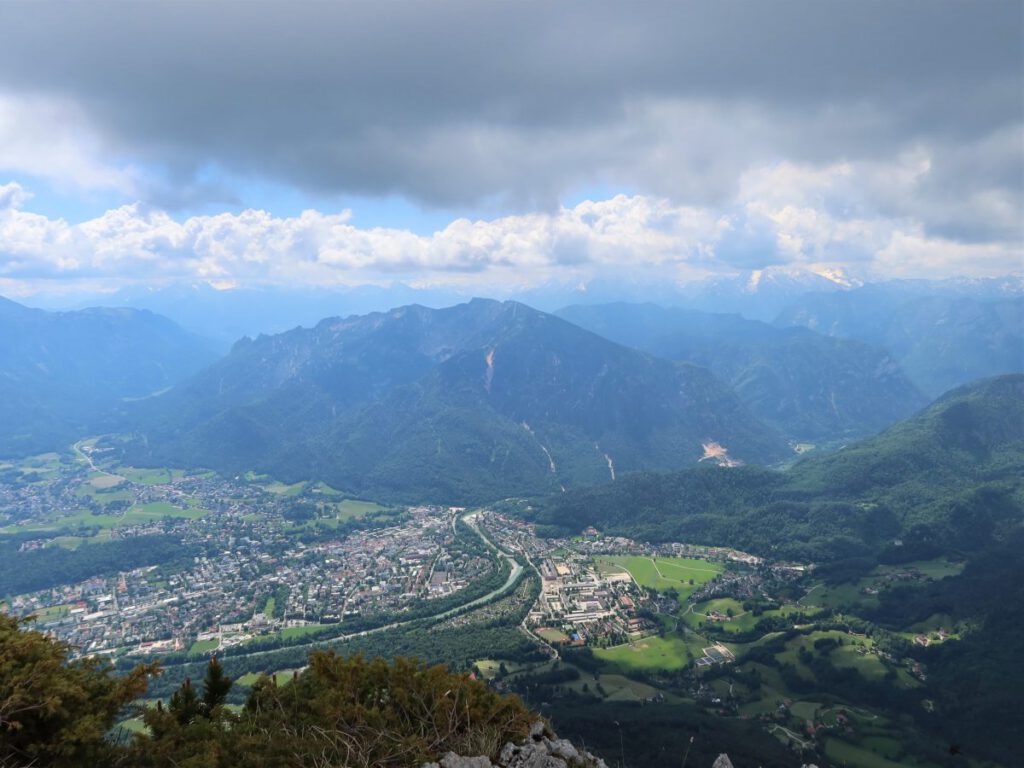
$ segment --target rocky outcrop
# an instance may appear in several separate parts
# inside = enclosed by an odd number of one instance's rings
[[[463,756],[450,752],[444,755],[438,763],[426,763],[421,768],[609,768],[603,760],[586,751],[578,749],[567,739],[559,739],[543,721],[537,721],[531,726],[529,737],[520,744],[506,743],[500,752],[497,762],[493,764],[487,756]]]
[[[437,762],[424,763],[420,768],[609,768],[604,760],[584,750],[580,750],[568,740],[558,738],[543,721],[538,720],[531,726],[528,738],[519,744],[506,743],[495,762],[486,756],[463,756],[449,751]],[[710,768],[735,768],[727,754],[721,753]],[[813,765],[805,765],[801,768],[818,768]]]

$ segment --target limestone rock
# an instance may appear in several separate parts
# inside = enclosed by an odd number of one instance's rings
[[[733,764],[727,754],[721,753],[716,759],[712,765],[712,768],[734,768]]]
[[[502,749],[499,756],[499,762],[502,766],[506,766],[510,764],[516,754],[519,752],[520,748],[511,742],[507,742]]]
[[[528,742],[520,748],[506,768],[567,768],[566,761],[550,755],[544,743],[534,742]]]
[[[578,751],[572,743],[566,739],[557,739],[546,743],[549,753],[554,756],[569,761],[578,760],[580,756]]]
[[[441,768],[492,768],[492,765],[488,757],[484,756],[467,757],[458,755],[453,752],[448,752],[440,761]]]
[[[520,744],[509,742],[502,747],[496,762],[492,764],[489,758],[484,756],[468,757],[451,752],[446,753],[438,763],[425,763],[419,768],[571,768],[609,768],[603,760],[586,751],[578,749],[568,739],[559,739],[544,722],[539,720],[530,727],[528,737]],[[731,763],[727,763],[724,768],[732,768]],[[716,762],[716,768],[721,768]]]

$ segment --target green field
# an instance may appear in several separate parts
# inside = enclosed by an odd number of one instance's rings
[[[628,644],[606,649],[594,649],[594,655],[604,661],[625,670],[662,670],[671,671],[684,668],[690,663],[691,657],[697,658],[703,655],[702,648],[708,645],[708,641],[691,633],[685,640],[675,635],[665,637],[653,636],[644,638]]]
[[[878,606],[879,600],[877,595],[865,593],[865,590],[878,590],[883,591],[893,586],[920,584],[922,578],[936,580],[958,575],[962,572],[965,564],[944,558],[918,561],[897,565],[879,565],[867,575],[855,581],[836,585],[817,584],[799,601],[802,605],[829,608],[844,608],[855,609],[859,607],[873,608]],[[892,578],[901,574],[918,577],[904,580]]]
[[[569,638],[565,633],[560,630],[552,628],[537,629],[536,634],[549,642],[556,643],[561,643],[568,642]]]
[[[59,473],[62,467],[61,456],[55,452],[51,452],[15,460],[0,462],[0,469],[16,468],[23,475],[33,473],[38,474],[42,479],[35,482],[42,482],[54,479]]]
[[[105,529],[134,525],[164,518],[164,517],[197,519],[206,515],[208,511],[198,508],[183,509],[166,502],[151,502],[133,506],[121,514],[94,514],[87,509],[50,520],[12,525],[0,528],[0,533],[41,532],[49,532],[64,529],[75,530],[83,527]],[[68,548],[75,548],[84,541],[78,537],[71,537],[57,543]],[[100,539],[92,538],[89,541],[95,541]]]
[[[383,511],[387,508],[373,502],[351,499],[346,499],[338,503],[332,504],[335,510],[337,519],[342,521],[361,517],[367,514]]]
[[[281,638],[285,640],[299,638],[325,630],[334,625],[316,624],[284,628],[279,634]]]
[[[915,561],[895,566],[880,565],[872,573],[876,575],[914,571],[918,571],[931,579],[939,580],[948,576],[960,575],[964,568],[964,562],[955,562],[945,558],[938,558],[930,560]]]
[[[729,632],[745,632],[753,629],[760,618],[746,611],[738,600],[730,598],[721,598],[694,604],[691,610],[682,614],[683,619],[691,628],[697,628],[703,625],[709,627],[716,627]],[[708,613],[715,612],[728,616],[731,610],[732,618],[726,621],[717,621],[707,618]]]
[[[250,687],[263,676],[263,673],[251,672],[241,676],[235,681],[239,686]],[[294,674],[298,670],[292,669],[283,669],[267,675],[272,678],[276,675],[276,681],[279,686],[286,682],[291,680]]]
[[[578,680],[567,683],[566,687],[578,693],[600,694],[600,690],[604,692],[604,698],[609,701],[639,701],[656,696],[660,692],[657,688],[641,682],[632,680],[622,675],[616,674],[599,674],[596,681],[593,675],[584,672]]]
[[[640,556],[614,556],[599,558],[599,562],[605,566],[616,567],[627,571],[640,586],[654,589],[661,592],[673,589],[679,593],[680,598],[684,599],[699,587],[723,571],[724,567],[720,564],[698,559],[659,557],[655,558]]]
[[[118,723],[116,727],[133,734],[137,733],[141,734],[150,732],[148,728],[141,717],[129,718]]]
[[[103,528],[97,532],[94,536],[57,536],[50,540],[47,546],[58,546],[65,549],[74,550],[83,545],[106,542],[111,540],[111,528]]]
[[[329,516],[315,518],[293,526],[293,530],[310,529],[318,527],[335,528],[351,520],[359,519],[368,515],[386,511],[390,508],[372,502],[352,499],[347,499],[337,502],[327,502],[323,507],[323,513]]]
[[[130,482],[141,485],[156,485],[169,483],[173,480],[184,476],[184,471],[179,469],[163,468],[137,468],[124,466],[117,468],[116,472]]]
[[[343,491],[338,490],[322,482],[316,482],[310,489],[311,492],[328,496],[336,497],[345,495]]]
[[[880,754],[865,746],[856,746],[848,742],[835,738],[826,739],[825,752],[827,757],[837,765],[852,768],[904,768],[920,764],[916,762],[907,762],[905,758],[898,762],[890,759],[884,754]],[[869,739],[864,740],[870,744]]]
[[[490,680],[498,676],[502,664],[504,664],[507,673],[512,674],[527,669],[532,669],[534,665],[529,665],[507,660],[485,658],[476,661],[475,665],[480,671],[484,679]]]
[[[236,684],[243,687],[251,687],[262,675],[262,673],[250,672],[238,677],[235,681]]]
[[[125,478],[119,475],[98,472],[91,474],[88,480],[88,484],[92,487],[98,490],[103,490],[115,487],[125,482]]]
[[[879,602],[877,596],[864,594],[860,590],[865,587],[873,586],[876,581],[872,578],[866,578],[854,583],[846,583],[834,586],[816,585],[804,597],[799,600],[800,605],[806,607],[836,608],[877,607]]]
[[[112,478],[107,475],[98,475],[82,484],[76,491],[76,495],[80,497],[89,497],[97,503],[105,505],[115,501],[135,501],[136,495],[129,489],[119,487],[124,484],[121,478]],[[112,480],[116,481],[112,483],[106,482]]]
[[[219,640],[215,639],[194,642],[189,651],[190,654],[201,654],[216,650],[219,646]]]
[[[291,484],[286,484],[279,481],[273,481],[263,487],[269,492],[286,497],[293,497],[299,495],[306,487],[307,483],[303,481]]]
[[[62,618],[69,613],[71,606],[64,603],[63,605],[50,606],[42,609],[36,613],[38,623],[42,624]]]
[[[268,618],[273,618],[274,613],[276,606],[276,597],[271,597],[267,599],[267,600],[263,610],[263,614]]]

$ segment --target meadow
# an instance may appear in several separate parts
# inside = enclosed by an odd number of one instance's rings
[[[605,570],[623,570],[629,573],[639,586],[653,589],[660,592],[675,590],[678,594],[680,599],[684,599],[701,586],[722,572],[725,568],[721,564],[700,559],[665,557],[627,556],[607,556],[599,558],[599,564]]]
[[[708,641],[695,634],[688,634],[685,639],[676,635],[645,637],[626,644],[608,648],[598,648],[593,651],[597,658],[624,671],[655,671],[659,670],[674,671],[686,667],[692,660],[703,655],[702,648],[709,645]]]

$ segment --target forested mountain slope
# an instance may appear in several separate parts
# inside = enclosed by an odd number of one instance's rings
[[[188,333],[169,320],[147,311],[99,308],[54,313],[32,309],[0,297],[0,456],[61,448],[90,431],[110,426],[113,416],[126,400],[145,397],[168,387],[210,363],[216,357],[206,341]]]
[[[634,475],[600,487],[556,495],[532,504],[528,514],[539,521],[572,532],[591,524],[609,532],[655,540],[684,540],[736,546],[756,552],[818,561],[863,556],[931,556],[935,553],[972,551],[992,544],[1024,521],[1024,375],[1009,375],[976,382],[946,394],[926,409],[877,436],[855,443],[836,453],[806,458],[784,473],[752,467],[726,468],[709,467],[668,474]]]
[[[809,294],[796,301],[779,315],[774,324],[781,326],[802,326],[833,337],[858,340],[883,347],[891,352],[915,384],[929,396],[935,397],[947,390],[981,377],[1024,371],[1024,297],[1019,294],[971,296],[953,292],[944,294],[914,292],[896,285],[871,285],[841,294]]]
[[[855,341],[824,336],[804,328],[779,328],[735,315],[716,314],[647,304],[615,304],[568,307],[558,312],[561,317],[615,341],[669,359],[693,362],[705,366],[733,387],[743,402],[760,418],[793,439],[809,441],[830,440],[875,433],[923,407],[927,401],[885,350]]]
[[[700,461],[709,442],[723,446],[732,460],[767,463],[789,453],[782,436],[756,419],[729,388],[703,367],[676,364],[621,346],[560,319],[517,303],[476,300],[440,311],[412,306],[366,316],[324,320],[315,327],[239,342],[228,356],[171,392],[139,408],[143,426],[130,450],[132,461],[188,463],[234,472],[257,468],[284,478],[323,480],[339,488],[383,498],[467,503],[599,482],[625,471],[680,468]]]

